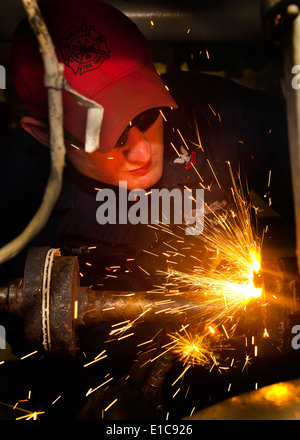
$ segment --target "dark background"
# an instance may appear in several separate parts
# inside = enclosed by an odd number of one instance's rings
[[[261,0],[125,0],[109,0],[108,2],[121,10],[135,22],[150,42],[153,52],[153,57],[160,72],[184,70],[194,70],[211,73],[231,78],[244,85],[280,94],[280,80],[282,76],[282,58],[281,49],[268,41],[263,28],[261,16]],[[10,43],[13,32],[18,23],[25,15],[21,0],[0,0],[0,64],[6,68],[7,77],[6,84],[6,90],[0,90],[1,117],[0,122],[0,138],[4,137],[10,129],[14,127],[24,110],[17,97],[10,79],[9,68],[9,57]]]
[[[251,88],[263,90],[269,93],[281,95],[282,67],[282,51],[280,47],[267,39],[263,27],[261,13],[261,0],[111,0],[107,2],[121,10],[135,22],[150,43],[158,71],[162,73],[166,72],[184,70],[205,72],[232,79]],[[10,43],[13,32],[18,23],[25,15],[21,0],[0,0],[0,64],[6,68],[6,90],[0,90],[0,141],[6,137],[18,124],[20,116],[26,111],[18,98],[11,81],[9,69],[9,59]],[[15,384],[16,394],[13,394],[8,380],[3,392],[4,379],[2,383],[2,394],[11,402],[23,396],[17,383]],[[9,350],[0,350],[0,360],[12,359]]]

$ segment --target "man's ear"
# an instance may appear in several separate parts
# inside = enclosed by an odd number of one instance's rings
[[[30,116],[26,116],[22,118],[21,119],[21,124],[22,128],[30,134],[42,144],[48,147],[50,146],[49,129],[48,125],[45,123]]]

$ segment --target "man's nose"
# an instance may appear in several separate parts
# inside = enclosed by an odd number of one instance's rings
[[[150,161],[151,157],[151,145],[147,139],[144,133],[140,131],[137,127],[133,127],[129,132],[125,148],[123,152],[128,162],[144,165]]]

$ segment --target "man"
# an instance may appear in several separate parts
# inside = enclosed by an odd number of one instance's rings
[[[204,201],[212,211],[228,207],[232,182],[227,163],[229,161],[235,173],[240,172],[244,185],[263,195],[268,189],[269,170],[272,170],[272,202],[284,214],[291,210],[292,203],[285,126],[285,109],[281,100],[252,91],[221,79],[198,74],[169,74],[164,77],[168,90],[155,70],[146,41],[134,24],[121,13],[105,3],[93,0],[40,1],[41,10],[56,48],[59,60],[64,63],[64,72],[67,80],[74,89],[104,106],[99,151],[88,153],[84,150],[86,110],[64,91],[64,123],[67,160],[62,193],[46,227],[31,245],[47,245],[61,248],[62,252],[79,256],[83,285],[90,285],[99,289],[150,289],[155,283],[156,270],[163,268],[169,257],[167,251],[172,245],[172,236],[161,230],[127,222],[99,224],[95,215],[100,204],[95,195],[99,190],[110,189],[115,193],[118,207],[119,183],[126,182],[127,189],[165,189],[204,188]],[[49,139],[47,93],[43,83],[43,66],[34,35],[25,19],[15,33],[11,51],[11,73],[17,90],[29,112],[21,120],[21,127],[1,148],[1,244],[15,237],[26,225],[39,205],[49,172]],[[1,282],[22,275],[26,250],[1,268]],[[88,351],[91,338],[96,345],[99,340],[97,335],[82,342],[84,349]],[[15,351],[23,351],[11,336]],[[193,263],[184,258],[186,266]],[[195,249],[199,244],[190,240]]]

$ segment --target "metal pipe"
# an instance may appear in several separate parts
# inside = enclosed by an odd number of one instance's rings
[[[211,299],[200,288],[196,291],[165,290],[160,292],[146,291],[102,291],[80,286],[79,281],[79,265],[76,257],[61,256],[59,250],[44,248],[31,248],[26,259],[24,279],[11,280],[8,284],[0,287],[0,310],[23,317],[25,336],[28,344],[35,347],[43,347],[48,352],[65,355],[75,353],[79,327],[101,322],[123,323],[127,330],[133,325],[143,322],[157,322],[170,325],[184,323],[190,318],[199,323],[200,317],[215,319],[221,315],[224,308],[223,297]],[[269,305],[265,318],[258,313],[257,320],[265,320],[265,325],[282,348],[285,344],[282,329],[286,327],[287,316],[299,316],[299,301],[297,281],[293,277],[293,271],[281,260],[263,261],[262,268],[262,280],[257,280],[264,285],[264,302]],[[258,305],[260,300],[254,300],[253,306],[253,311]],[[262,314],[266,307],[260,308]],[[241,312],[244,307],[241,301]],[[276,294],[276,299],[271,298]]]
[[[88,325],[93,322],[116,322],[120,320],[134,320],[140,318],[144,321],[158,321],[165,320],[177,322],[185,319],[187,315],[212,311],[216,311],[216,303],[209,304],[203,301],[203,295],[189,291],[176,294],[170,294],[170,296],[166,293],[156,294],[145,291],[128,292],[124,291],[103,291],[93,290],[87,287],[79,287],[77,299],[72,300],[77,302],[74,317],[77,321],[77,325]],[[9,314],[22,316],[25,315],[27,310],[32,309],[36,307],[41,308],[41,300],[33,295],[31,299],[27,295],[23,295],[23,279],[15,279],[0,287],[0,309],[9,313]],[[51,298],[56,298],[52,305],[50,315],[54,316],[58,302],[57,298],[60,292],[51,291]]]
[[[291,84],[292,78],[292,67],[296,65],[300,66],[300,20],[299,7],[295,5],[289,5],[287,9],[287,14],[294,17],[289,34],[284,43],[284,69],[285,85],[284,92],[286,100],[287,110],[288,128],[289,144],[291,163],[291,168],[293,188],[294,198],[294,206],[296,229],[296,252],[298,264],[298,269],[300,274],[300,201],[299,197],[300,189],[300,89],[294,89]]]
[[[263,41],[263,35],[260,18],[260,0],[228,0],[221,2],[217,0],[202,1],[196,0],[150,0],[106,0],[110,4],[123,12],[138,26],[149,41],[173,41],[222,42],[238,42]],[[0,3],[0,41],[9,43],[14,29],[18,23],[25,15],[19,0],[12,0]],[[150,25],[152,20],[155,26]]]
[[[80,287],[78,297],[78,323],[82,325],[87,325],[94,321],[99,322],[117,322],[125,319],[133,321],[139,319],[145,321],[161,321],[163,320],[177,323],[185,319],[189,315],[203,313],[204,310],[208,313],[216,310],[216,304],[209,304],[203,301],[203,295],[192,292],[182,292],[177,295],[164,293],[156,294],[145,291],[132,292],[116,291],[95,291],[91,289]]]

